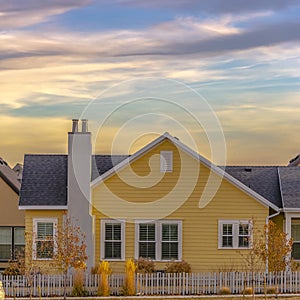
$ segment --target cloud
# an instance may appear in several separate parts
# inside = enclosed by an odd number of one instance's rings
[[[257,11],[264,11],[269,10],[273,11],[282,10],[288,8],[292,6],[299,6],[299,0],[276,0],[268,1],[254,0],[250,1],[244,0],[239,1],[233,0],[214,0],[206,1],[184,0],[166,0],[162,1],[158,0],[154,0],[150,1],[146,0],[120,0],[116,2],[120,5],[123,5],[137,7],[152,8],[157,9],[159,8],[171,10],[180,11],[194,12],[212,14],[237,13],[241,13]]]
[[[9,30],[17,28],[24,27],[36,24],[47,21],[50,17],[61,14],[73,9],[79,8],[86,5],[92,1],[86,0],[66,0],[62,1],[58,0],[25,0],[27,1],[12,0],[8,1],[4,0],[0,0],[0,30]]]

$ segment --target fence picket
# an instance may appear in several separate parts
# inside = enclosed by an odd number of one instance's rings
[[[222,287],[228,287],[235,294],[241,294],[246,287],[252,286],[252,280],[254,283],[256,293],[263,293],[265,281],[267,288],[275,286],[277,282],[280,293],[300,293],[300,272],[280,272],[277,277],[275,273],[263,274],[265,273],[237,272],[231,272],[188,273],[176,274],[159,272],[150,274],[137,274],[135,281],[137,295],[188,295],[217,294]],[[64,277],[60,275],[43,275],[39,274],[31,277],[0,275],[0,279],[2,282],[7,297],[28,297],[30,293],[30,283],[32,286],[32,295],[37,297],[41,294],[42,297],[49,296],[63,296]],[[124,281],[124,275],[112,274],[109,278],[110,289],[112,295],[121,295]],[[96,295],[99,281],[97,275],[86,274],[84,278],[84,287],[89,295]],[[73,276],[67,277],[67,295],[71,294],[73,287]]]

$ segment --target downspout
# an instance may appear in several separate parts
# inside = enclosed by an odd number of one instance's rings
[[[270,219],[280,214],[280,211],[277,212],[271,215],[266,217],[266,277],[268,274],[268,224]]]

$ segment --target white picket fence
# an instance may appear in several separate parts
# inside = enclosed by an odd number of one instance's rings
[[[263,273],[227,272],[212,273],[183,273],[179,274],[163,273],[159,273],[147,274],[136,274],[136,291],[137,295],[189,295],[218,294],[221,288],[225,287],[229,288],[232,294],[242,294],[245,288],[255,286],[255,293],[264,293],[265,286],[270,287],[278,286],[279,293],[300,293],[300,272],[282,272],[277,275],[271,273],[267,276]],[[64,277],[60,275],[38,275],[29,277],[21,276],[5,276],[0,274],[0,280],[2,281],[6,296],[26,297],[30,295],[30,289],[33,296],[62,296],[64,292]],[[109,276],[110,291],[112,295],[122,295],[125,274]],[[85,275],[84,283],[84,287],[89,295],[96,295],[100,278],[98,275]],[[67,295],[71,295],[73,287],[73,279],[71,275],[67,279],[66,291]]]

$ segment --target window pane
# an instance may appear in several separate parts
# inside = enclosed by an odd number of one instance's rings
[[[239,235],[241,235],[248,236],[249,232],[248,228],[249,230],[249,228],[248,224],[239,224]]]
[[[53,257],[53,253],[54,245],[53,241],[37,241],[36,245],[37,247],[37,258],[51,258]]]
[[[222,239],[222,247],[233,247],[233,245],[232,240],[233,242],[232,236],[223,236]]]
[[[178,243],[176,242],[163,242],[162,245],[162,260],[169,260],[173,259],[177,260],[178,258]]]
[[[139,245],[139,257],[147,258],[156,259],[156,243],[154,242],[140,242]]]
[[[11,245],[12,241],[12,234],[11,227],[4,227],[0,228],[0,244],[5,245]]]
[[[9,260],[11,257],[11,245],[0,245],[0,260]]]
[[[162,240],[165,241],[178,241],[178,224],[163,224],[162,227]]]
[[[105,242],[105,258],[108,259],[121,259],[121,242]]]
[[[121,239],[121,224],[119,223],[109,223],[105,224],[105,240],[116,240],[120,241]]]
[[[41,223],[37,223],[37,238],[40,239],[44,239],[50,237],[52,238],[53,236],[53,223],[51,222],[47,223],[43,223],[39,222]]]
[[[239,247],[249,247],[249,224],[239,224]]]
[[[292,246],[292,258],[298,260],[300,260],[300,243],[296,242],[294,242]]]
[[[139,240],[142,241],[155,241],[155,224],[139,224]]]
[[[223,235],[232,235],[233,233],[233,225],[231,224],[223,224]]]
[[[249,247],[249,237],[247,236],[239,236],[239,247]]]
[[[300,224],[292,224],[291,227],[291,235],[294,241],[300,241]]]
[[[24,257],[25,251],[25,245],[15,245],[14,250],[14,257],[16,258],[20,257]]]
[[[15,228],[14,229],[14,243],[18,245],[25,245],[25,228],[17,227]]]

